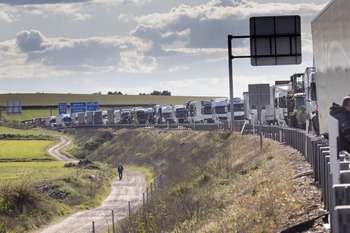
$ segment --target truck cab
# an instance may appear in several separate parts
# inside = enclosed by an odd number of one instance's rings
[[[170,123],[174,123],[174,110],[172,105],[168,104],[160,104],[155,106],[155,123],[159,124]]]
[[[201,105],[202,105],[201,109],[201,113],[203,117],[203,122],[206,123],[214,123],[213,117],[212,115],[212,111],[211,102],[209,101],[201,101]]]
[[[307,67],[304,73],[305,96],[305,102],[306,112],[308,113],[310,122],[312,127],[311,127],[313,131],[317,134],[319,133],[318,112],[317,107],[317,102],[316,81],[316,71],[314,67]]]
[[[175,123],[177,124],[181,124],[185,123],[186,119],[186,109],[184,105],[176,105],[174,106],[175,116]]]
[[[191,123],[203,123],[204,121],[204,117],[202,114],[202,105],[201,101],[189,101],[186,105],[187,110],[187,114],[188,122]],[[211,113],[211,104],[210,106],[210,115]]]
[[[244,99],[235,97],[233,100],[234,108],[234,120],[239,120],[243,121],[245,118],[244,101]],[[230,102],[231,101],[227,100],[227,115],[229,123],[231,121],[230,108]]]
[[[142,107],[136,107],[132,109],[133,123],[140,124],[146,124],[146,123],[148,120],[148,116],[144,108]]]
[[[212,108],[212,117],[215,123],[223,122],[228,120],[228,102],[227,98],[221,98],[217,99],[213,99],[211,100]]]

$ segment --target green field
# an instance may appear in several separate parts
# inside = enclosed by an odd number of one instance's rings
[[[76,172],[75,169],[64,168],[64,164],[61,162],[4,162],[0,164],[0,186],[9,183],[19,183],[25,181],[31,182],[32,183],[36,183],[42,181],[50,181],[54,180],[73,175]]]
[[[45,109],[27,110],[22,110],[22,114],[18,116],[7,116],[5,113],[3,116],[6,120],[11,121],[20,121],[31,120],[35,118],[45,117],[49,117],[51,116],[51,112],[49,108]],[[54,115],[58,115],[57,110],[58,109],[56,109],[52,111],[53,116]]]
[[[73,102],[83,102],[98,101],[100,105],[124,105],[147,104],[158,104],[162,103],[177,104],[183,104],[191,100],[209,100],[215,97],[176,96],[154,96],[148,95],[144,96],[136,95],[113,95],[71,94],[0,94],[0,106],[6,106],[7,101],[12,100],[20,100],[23,106],[57,106],[59,102],[64,102],[68,103]]]
[[[11,161],[12,160],[16,161],[20,160],[45,159],[52,159],[47,153],[46,151],[49,145],[52,144],[52,141],[37,140],[1,140],[0,143],[0,160],[7,160]]]

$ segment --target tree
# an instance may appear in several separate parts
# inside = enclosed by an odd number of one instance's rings
[[[163,93],[162,91],[161,95],[166,96],[171,96],[171,92],[170,92],[167,90],[163,90]]]
[[[151,95],[161,95],[161,92],[159,91],[153,91],[153,92],[149,94]]]

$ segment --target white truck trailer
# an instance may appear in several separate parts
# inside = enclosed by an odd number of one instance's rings
[[[314,62],[317,78],[316,84],[317,90],[318,115],[319,123],[319,130],[321,134],[328,132],[328,123],[329,109],[333,102],[340,104],[342,104],[343,98],[350,94],[350,43],[350,19],[349,15],[350,5],[350,0],[332,0],[327,6],[311,23],[313,43]]]

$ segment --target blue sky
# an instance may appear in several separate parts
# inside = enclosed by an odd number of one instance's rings
[[[234,96],[241,96],[250,83],[272,83],[276,80],[288,79],[291,74],[302,71],[308,66],[312,66],[312,47],[310,22],[329,0],[313,0],[309,1],[293,0],[288,1],[276,0],[194,0],[190,1],[178,0],[6,0],[0,0],[0,27],[2,31],[0,35],[0,93],[32,92],[85,93],[119,91],[129,94],[148,93],[154,90],[168,90],[177,95],[228,96],[227,35],[248,35],[249,18],[253,16],[272,15],[302,15],[303,61],[302,65],[263,67],[251,67],[248,59],[234,60]],[[248,40],[234,41],[234,54],[249,54]]]

